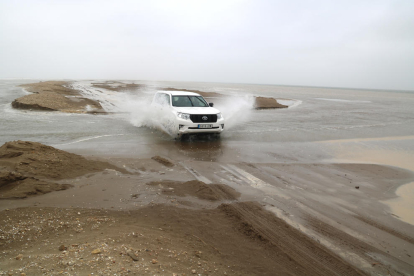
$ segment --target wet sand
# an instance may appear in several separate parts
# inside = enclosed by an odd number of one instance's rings
[[[404,143],[411,144],[414,140],[414,136],[397,136],[395,137],[388,137],[364,139],[354,139],[331,141],[323,142],[328,145],[332,145],[335,149],[335,158],[328,161],[333,162],[346,162],[376,164],[380,164],[398,167],[414,171],[414,156],[410,150],[403,150]],[[391,209],[395,216],[406,222],[414,225],[414,195],[413,197],[414,185],[412,182],[408,182],[403,185],[394,187],[392,190],[398,197],[390,199],[384,200],[383,203],[388,205]]]
[[[104,156],[89,158],[89,162],[104,162],[112,167],[102,171],[86,172],[53,180],[57,183],[71,185],[69,189],[30,197],[23,200],[0,200],[1,238],[0,242],[2,273],[51,274],[62,272],[85,274],[92,273],[102,274],[115,273],[121,274],[192,275],[330,275],[409,274],[413,272],[412,259],[414,252],[413,226],[395,218],[380,201],[393,198],[395,188],[414,179],[412,171],[381,165],[361,164],[307,163],[257,163],[184,160],[170,152],[168,156],[155,156],[151,158],[139,158]],[[191,152],[199,152],[196,148],[186,148]]]

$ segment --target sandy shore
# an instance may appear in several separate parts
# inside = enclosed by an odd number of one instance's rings
[[[32,194],[25,199],[0,199],[0,249],[1,275],[26,273],[32,275],[65,273],[69,274],[166,275],[292,275],[408,275],[414,271],[411,262],[414,251],[414,238],[411,226],[387,215],[379,201],[392,197],[396,187],[413,179],[414,175],[409,171],[392,167],[364,164],[314,164],[222,163],[207,161],[178,161],[172,156],[155,156],[149,159],[114,157],[87,159],[81,156],[31,142],[13,142],[1,146],[0,166],[11,173],[68,186],[64,189],[44,194]],[[17,180],[2,184],[0,192],[16,190],[23,181]],[[215,183],[213,179],[234,179],[227,183]]]

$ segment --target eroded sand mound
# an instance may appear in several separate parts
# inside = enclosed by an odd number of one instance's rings
[[[101,171],[105,169],[112,169],[127,173],[124,169],[119,168],[106,162],[90,160],[78,155],[67,152],[35,142],[23,141],[15,141],[9,142],[0,147],[0,165],[8,168],[13,171],[29,176],[33,176],[52,179],[61,179],[72,178],[95,172]]]
[[[72,113],[81,113],[86,112],[86,106],[89,106],[89,109],[101,109],[102,107],[96,102],[89,99],[83,98],[68,98],[62,95],[52,92],[43,92],[43,93],[27,95],[17,99],[12,102],[12,106],[15,108],[22,109],[43,110],[48,111],[60,111]]]
[[[70,185],[52,183],[44,179],[53,179],[57,180],[61,179],[72,178],[87,174],[101,171],[105,169],[113,169],[126,173],[128,172],[106,162],[88,160],[81,156],[53,148],[36,142],[20,141],[6,142],[0,149],[0,198],[23,198],[28,196],[42,194],[54,191],[68,189]]]
[[[194,180],[195,181],[181,182],[171,182],[167,181],[161,182],[152,182],[148,184],[153,186],[160,185],[165,188],[162,193],[166,195],[171,195],[183,197],[186,196],[192,196],[196,197],[200,199],[212,201],[223,200],[235,200],[240,197],[240,193],[228,186],[220,184],[206,184],[200,181]]]
[[[260,97],[256,97],[255,100],[254,108],[257,109],[264,109],[283,108],[287,108],[288,106],[278,103],[276,99],[272,98]]]
[[[29,95],[24,96],[17,99],[12,102],[12,107],[19,109],[41,110],[48,111],[59,111],[73,113],[103,113],[102,107],[100,103],[86,98],[81,97],[78,91],[68,87],[68,83],[60,81],[49,81],[22,85],[27,91],[34,93]]]

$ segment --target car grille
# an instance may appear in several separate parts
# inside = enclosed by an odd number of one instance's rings
[[[191,121],[194,123],[209,123],[213,122],[213,123],[217,122],[217,114],[199,115],[198,114],[196,115],[191,114],[190,117]]]
[[[188,129],[198,129],[203,130],[214,129],[218,129],[219,127],[205,128],[192,127],[188,127]]]

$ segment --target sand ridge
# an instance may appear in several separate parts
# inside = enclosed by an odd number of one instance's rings
[[[108,169],[118,170],[123,173],[129,173],[124,169],[122,169],[106,162],[89,160],[81,156],[56,149],[36,142],[22,141],[15,141],[6,143],[0,147],[0,198],[20,198],[47,193],[53,191],[69,189],[72,185],[62,184],[57,184],[51,181],[78,177],[90,173],[94,173]]]

